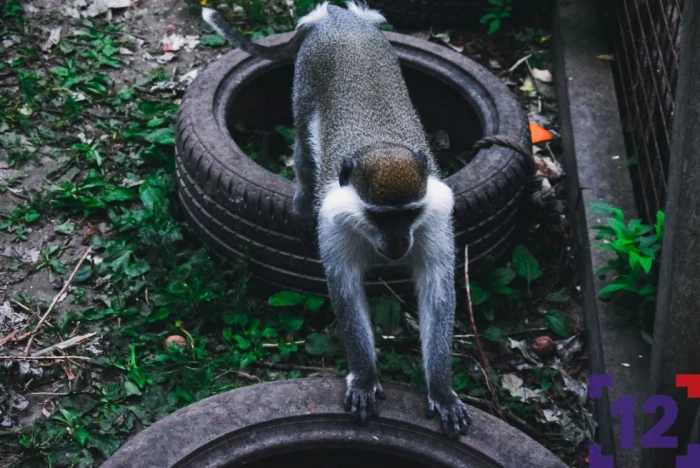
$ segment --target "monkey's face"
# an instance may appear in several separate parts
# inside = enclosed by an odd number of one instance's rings
[[[383,210],[375,208],[365,208],[365,215],[369,225],[370,236],[378,253],[389,260],[397,261],[406,256],[413,244],[413,231],[422,212],[422,207],[411,206],[403,208],[393,207],[389,210]]]

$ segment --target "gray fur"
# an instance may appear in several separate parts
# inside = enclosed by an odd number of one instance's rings
[[[274,52],[264,51],[267,56],[298,49],[295,66],[293,108],[297,138],[294,155],[297,185],[294,201],[296,213],[317,216],[319,248],[327,279],[331,299],[345,347],[350,371],[344,407],[358,420],[365,421],[377,415],[376,400],[385,397],[377,375],[373,334],[368,303],[363,284],[367,265],[379,261],[402,263],[413,269],[419,305],[422,347],[428,392],[429,415],[439,412],[444,432],[455,438],[466,431],[469,420],[465,405],[459,400],[451,385],[451,345],[455,308],[454,267],[455,258],[452,222],[453,194],[439,178],[436,164],[417,114],[411,103],[395,51],[379,28],[383,18],[378,12],[351,3],[348,10],[324,4],[299,21],[299,32],[286,48],[278,46]],[[364,163],[371,148],[402,146],[423,160],[418,200],[399,206],[376,206],[361,197],[355,180],[340,184],[341,169]],[[401,233],[390,223],[369,216],[371,212],[385,213],[389,210],[400,215]],[[252,54],[264,47],[241,43],[240,37],[230,34],[230,40]],[[396,169],[390,165],[389,180],[399,180]],[[217,19],[218,30],[228,31]],[[419,215],[407,213],[417,207]]]

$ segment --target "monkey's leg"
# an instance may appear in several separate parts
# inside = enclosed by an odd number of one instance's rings
[[[466,406],[453,390],[451,380],[451,350],[456,298],[454,283],[454,253],[452,236],[447,232],[428,232],[422,239],[414,269],[414,274],[418,296],[420,323],[420,334],[424,367],[428,389],[428,417],[433,417],[436,412],[440,415],[443,430],[449,437],[457,437],[461,434],[465,434],[470,420]]]
[[[352,234],[341,228],[330,227],[321,220],[319,228],[319,245],[326,272],[330,300],[336,315],[339,329],[345,348],[350,372],[347,378],[347,390],[344,403],[346,411],[350,411],[356,421],[366,422],[371,416],[378,416],[376,405],[376,398],[385,399],[385,394],[377,378],[375,349],[368,304],[364,288],[364,264],[363,256],[352,248],[353,241],[349,238]]]
[[[299,215],[307,217],[312,215],[314,211],[316,175],[320,158],[319,124],[320,125],[318,114],[310,103],[309,93],[305,91],[296,91],[294,102],[294,108],[296,133],[294,153],[294,166],[296,182],[296,186],[293,205],[294,209]]]

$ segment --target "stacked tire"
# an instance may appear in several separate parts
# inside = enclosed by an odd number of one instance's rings
[[[298,218],[292,213],[293,183],[261,167],[243,152],[231,136],[230,121],[241,110],[234,104],[245,88],[264,82],[266,76],[282,67],[291,67],[291,63],[275,63],[253,57],[234,49],[206,68],[188,88],[179,112],[176,136],[177,145],[176,164],[179,200],[189,224],[221,258],[234,262],[245,259],[253,276],[279,288],[326,295],[327,288],[315,237],[315,222]],[[522,208],[528,179],[526,159],[508,148],[492,147],[480,151],[467,166],[444,180],[455,193],[456,204],[454,217],[457,249],[460,253],[469,244],[470,263],[477,263],[488,255],[498,257],[506,253],[512,245]],[[386,32],[403,66],[426,74],[449,85],[475,110],[482,127],[482,135],[507,135],[526,146],[529,142],[529,133],[524,113],[507,88],[491,73],[471,60],[444,47],[413,37]],[[387,285],[398,294],[412,294],[413,288],[410,273],[398,267],[373,267],[368,274],[366,284],[369,295],[387,294]],[[261,111],[261,119],[279,119],[279,115],[265,114],[267,100],[279,99],[290,92],[288,86],[271,86],[255,104]],[[287,41],[293,32],[268,37],[260,42],[271,45]]]

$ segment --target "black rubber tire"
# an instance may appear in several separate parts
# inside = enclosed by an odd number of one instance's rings
[[[227,128],[228,113],[236,111],[230,105],[242,89],[262,76],[288,64],[275,63],[255,58],[235,49],[207,67],[188,88],[179,111],[176,134],[177,148],[176,165],[179,200],[191,225],[224,260],[248,259],[250,273],[278,287],[327,295],[325,275],[319,259],[314,222],[302,220],[292,214],[293,183],[259,166],[236,145]],[[455,224],[457,249],[462,252],[468,242],[471,265],[488,255],[500,256],[511,247],[518,216],[521,210],[528,178],[526,159],[511,149],[493,147],[479,152],[467,166],[445,180],[455,194]],[[509,135],[524,145],[529,144],[529,132],[524,113],[507,88],[492,74],[471,60],[444,47],[417,38],[386,32],[405,68],[425,74],[451,86],[478,119],[484,135]],[[388,293],[383,281],[399,294],[412,294],[413,288],[410,273],[395,267],[370,269],[366,283],[370,296]],[[266,38],[263,43],[274,44],[288,40],[292,32]],[[270,90],[270,101],[290,91],[283,87]],[[271,118],[265,112],[269,103],[260,101],[261,113],[259,119]]]
[[[434,467],[457,468],[499,467],[516,468],[563,468],[567,465],[541,445],[508,424],[478,409],[470,408],[472,422],[468,434],[457,440],[449,439],[441,433],[438,418],[426,419],[427,402],[424,394],[403,385],[384,385],[387,399],[378,403],[380,418],[363,426],[353,423],[351,416],[342,409],[345,382],[340,379],[299,379],[260,384],[244,387],[207,398],[182,409],[155,423],[128,441],[103,464],[101,468],[238,467],[276,457],[285,456],[288,460],[300,451],[339,450],[383,454],[405,459],[398,466],[405,466],[406,460]],[[348,466],[337,459],[331,466]],[[368,468],[379,465],[370,459]]]

